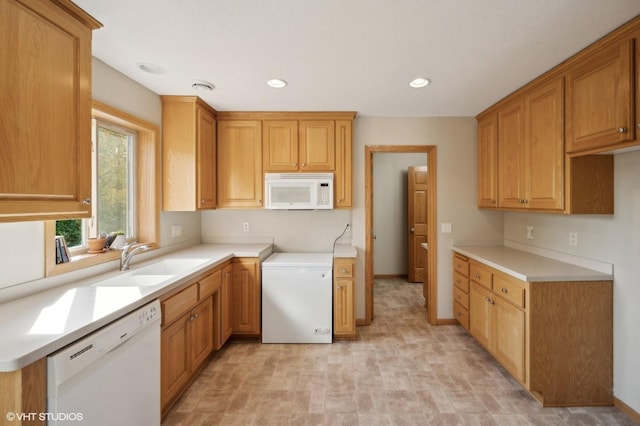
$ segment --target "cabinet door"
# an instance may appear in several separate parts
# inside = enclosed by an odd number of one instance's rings
[[[478,121],[478,186],[477,201],[478,207],[496,208],[498,200],[498,118],[496,112],[484,117]]]
[[[525,131],[525,183],[526,193],[525,197],[528,201],[528,208],[552,210],[562,210],[564,205],[564,155],[563,120],[564,116],[563,105],[563,79],[557,79],[525,96],[525,119],[524,123]]]
[[[590,57],[570,70],[567,75],[566,100],[566,125],[567,151],[571,153],[612,147],[618,143],[635,140],[633,99],[633,40],[627,40],[604,50]]]
[[[216,207],[216,126],[215,117],[200,106],[197,110],[197,143],[198,147],[197,164],[197,204],[199,209],[212,209]]]
[[[492,347],[492,352],[497,360],[517,379],[524,383],[525,379],[525,315],[524,311],[495,296],[491,298],[493,303],[488,305],[492,307],[493,312],[494,328]]]
[[[233,121],[219,120],[218,125],[218,207],[248,208],[262,208],[263,183],[262,162],[262,151],[261,122],[257,120],[241,120]]]
[[[233,332],[233,315],[232,272],[232,265],[230,264],[223,268],[222,275],[221,300],[221,328],[220,345],[224,345]]]
[[[336,161],[334,186],[335,208],[348,208],[352,207],[352,137],[352,120],[340,120],[336,122]]]
[[[350,336],[355,335],[355,321],[353,288],[354,284],[353,279],[343,278],[335,280],[334,297],[334,335],[339,336],[343,335]]]
[[[190,355],[191,371],[196,370],[207,358],[211,353],[213,349],[214,338],[213,333],[213,301],[212,297],[207,297],[194,308],[190,313],[189,322],[191,343],[190,350]]]
[[[260,295],[259,264],[258,260],[249,258],[239,258],[233,260],[233,300],[234,322],[233,330],[234,334],[255,335],[260,335]]]
[[[2,32],[0,39],[0,62],[2,66],[0,84],[0,221],[18,221],[89,217],[91,192],[91,29],[65,12],[53,2],[24,2],[0,0],[0,25]]]
[[[295,120],[283,121],[285,120],[265,120],[263,123],[263,145],[264,167],[264,172],[273,172],[277,171],[294,172],[298,170],[298,122]]]
[[[163,329],[161,333],[161,404],[163,411],[188,380],[190,376],[190,364],[188,355],[189,343],[188,322],[189,324],[190,314],[186,314],[171,325]]]
[[[525,200],[525,172],[524,125],[524,100],[521,99],[506,106],[498,112],[498,156],[499,207],[522,208]]]
[[[299,128],[300,150],[300,171],[335,171],[335,154],[336,150],[335,141],[335,122],[332,120],[320,120],[316,121],[299,121]]]
[[[491,352],[491,347],[492,331],[491,326],[492,322],[491,318],[493,310],[489,301],[491,298],[491,293],[474,282],[471,285],[469,299],[469,313],[470,317],[469,324],[469,330],[472,336],[484,347]]]

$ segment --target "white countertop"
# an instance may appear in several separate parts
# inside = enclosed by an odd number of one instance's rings
[[[357,258],[357,249],[350,244],[335,244],[334,257],[337,258]]]
[[[452,250],[470,258],[478,261],[523,281],[532,282],[573,281],[592,281],[613,280],[612,275],[593,270],[534,254],[508,247],[491,245],[482,246],[453,246]]]
[[[0,305],[0,371],[15,371],[66,346],[194,278],[203,271],[218,265],[234,257],[259,257],[264,260],[273,251],[272,244],[203,244],[161,256],[131,266],[131,271],[160,260],[174,258],[191,258],[202,259],[201,263],[163,282],[150,286],[98,286],[98,282],[127,273],[117,271],[74,282],[15,300]]]

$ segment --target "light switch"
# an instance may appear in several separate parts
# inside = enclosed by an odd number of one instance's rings
[[[444,233],[451,233],[452,231],[452,224],[450,223],[442,223],[441,226],[441,232]]]

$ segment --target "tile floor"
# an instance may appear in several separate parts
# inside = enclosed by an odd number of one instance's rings
[[[426,321],[421,286],[398,279],[380,279],[375,282],[375,320],[371,326],[358,328],[357,341],[318,345],[289,345],[236,342],[228,344],[216,354],[206,368],[168,414],[162,425],[499,425],[636,425],[615,407],[587,408],[543,408],[514,380],[459,326],[430,326]]]

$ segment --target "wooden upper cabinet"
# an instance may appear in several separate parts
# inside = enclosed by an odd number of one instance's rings
[[[564,147],[563,120],[564,116],[563,103],[563,79],[559,78],[534,90],[526,95],[524,99],[525,113],[524,127],[525,133],[525,191],[526,207],[533,209],[560,210],[564,209]]]
[[[335,171],[335,156],[336,152],[335,139],[335,122],[332,120],[305,120],[299,122],[299,132],[300,150],[299,154],[301,171]]]
[[[486,207],[493,208],[497,207],[498,193],[498,119],[496,113],[492,113],[478,120],[478,184],[477,203],[479,207]]]
[[[298,120],[263,120],[263,146],[264,168],[264,172],[293,172],[298,171],[299,165],[298,154],[299,156],[298,137]]]
[[[258,208],[263,206],[262,137],[262,126],[260,120],[218,120],[218,207],[229,208]]]
[[[515,208],[522,207],[525,202],[525,165],[524,132],[524,99],[519,99],[498,110],[498,168],[499,196],[498,207]]]
[[[216,126],[215,111],[200,99],[192,96],[161,96],[162,102],[163,136],[162,150],[163,154],[163,210],[168,211],[191,211],[216,208]]]
[[[334,186],[335,208],[348,208],[352,207],[352,178],[353,174],[352,169],[352,120],[336,120],[336,151],[335,174]]]
[[[635,139],[634,80],[634,40],[628,39],[587,57],[570,68],[567,73],[566,102],[566,133],[568,153],[587,152],[597,152],[606,149],[613,149]]]
[[[2,66],[0,81],[0,180],[0,221],[19,221],[86,217],[90,216],[91,180],[91,47],[92,31],[102,25],[70,1],[0,0],[0,26],[2,33],[0,40],[0,62]]]

